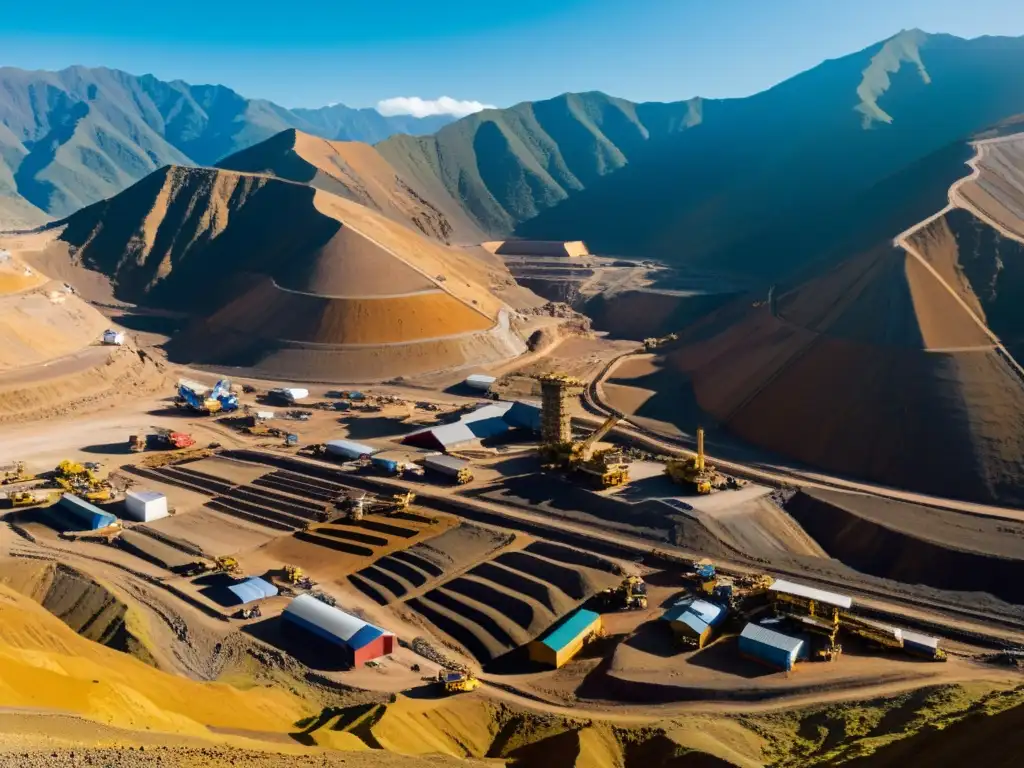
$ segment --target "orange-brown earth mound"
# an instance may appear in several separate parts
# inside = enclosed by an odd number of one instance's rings
[[[86,265],[111,277],[118,298],[196,313],[203,318],[169,344],[171,358],[185,362],[237,366],[275,377],[358,380],[426,372],[507,358],[524,352],[522,341],[511,332],[502,303],[490,290],[510,281],[502,266],[460,249],[446,247],[359,204],[316,188],[266,176],[173,166],[160,170],[120,195],[90,207],[67,219],[62,237]]]
[[[749,308],[737,321],[723,324],[724,312],[692,328],[667,358],[668,366],[690,378],[698,404],[736,434],[757,445],[834,472],[938,495],[988,502],[1024,502],[1024,388],[1011,361],[997,349],[988,333],[920,259],[885,245],[837,267],[832,272],[776,299],[775,304]]]
[[[427,236],[446,242],[480,242],[483,234],[466,215],[461,206],[435,178],[418,179],[401,175],[373,146],[359,142],[332,141],[289,129],[220,161],[218,168],[248,173],[268,175],[309,185],[364,205],[396,221],[417,229]]]

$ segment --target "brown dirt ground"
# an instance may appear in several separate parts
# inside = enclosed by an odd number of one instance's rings
[[[687,402],[694,403],[731,432],[756,446],[826,470],[883,484],[955,499],[1013,504],[1022,501],[1020,469],[1024,464],[1024,392],[1011,367],[978,336],[977,325],[932,275],[913,273],[908,256],[886,247],[844,264],[828,276],[778,298],[778,318],[767,307],[727,308],[692,327],[666,355],[668,373],[655,388],[638,379],[639,387],[657,391],[634,411],[638,416],[673,422]]]
[[[945,511],[856,494],[808,489],[802,491],[787,504],[787,509],[831,556],[862,572],[910,584],[923,584],[940,589],[964,592],[986,592],[1010,603],[1024,603],[1024,592],[1020,587],[1024,571],[1024,526],[1010,521]]]

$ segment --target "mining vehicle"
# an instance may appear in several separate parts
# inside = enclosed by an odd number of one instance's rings
[[[470,692],[480,687],[480,681],[469,672],[442,670],[438,674],[438,680],[445,692],[451,694],[465,692]]]
[[[12,507],[26,507],[44,503],[52,499],[51,494],[32,491],[15,491],[8,494],[9,499]]]
[[[259,605],[248,608],[243,608],[237,612],[234,617],[245,620],[262,617],[262,613]]]
[[[714,565],[708,559],[704,558],[692,563],[694,585],[696,590],[710,596],[714,594],[714,591],[718,585],[718,576]]]
[[[706,463],[704,449],[704,431],[701,427],[697,429],[697,455],[683,459],[671,459],[666,466],[666,474],[676,483],[693,489],[696,494],[711,494],[716,479],[714,467]]]
[[[158,429],[152,437],[153,442],[155,447],[162,449],[175,450],[180,450],[194,446],[196,442],[189,434],[165,429]]]
[[[241,571],[240,565],[234,557],[228,556],[222,556],[215,558],[215,566],[217,570],[233,575],[239,575]]]
[[[178,381],[178,395],[175,401],[175,406],[186,408],[201,414],[228,413],[238,410],[240,406],[236,395],[231,392],[231,382],[226,379],[220,380],[212,389],[198,382],[183,379]]]
[[[129,450],[132,452],[142,452],[146,450],[147,446],[147,438],[143,435],[134,434],[129,437]]]
[[[315,582],[310,578],[306,576],[300,567],[292,565],[285,565],[283,569],[285,577],[289,583],[301,589],[305,589],[310,590],[316,586]]]
[[[626,484],[629,480],[629,463],[624,453],[616,448],[594,452],[593,448],[623,417],[613,413],[593,432],[583,440],[572,440],[566,429],[559,426],[558,435],[553,425],[546,431],[545,441],[539,449],[544,468],[585,472],[602,489]],[[542,421],[561,422],[567,418],[561,413],[565,410],[564,396],[583,387],[582,382],[559,374],[551,374],[538,378],[542,384],[542,392],[549,389],[554,393],[547,395],[543,402]]]
[[[56,467],[53,478],[57,486],[70,493],[77,495],[90,502],[97,502],[110,501],[113,497],[113,489],[108,482],[97,477],[91,468],[76,462],[64,460]]]
[[[37,479],[35,475],[31,475],[26,472],[24,462],[18,461],[4,470],[2,477],[0,477],[0,485],[16,484]]]
[[[603,590],[600,594],[601,603],[608,610],[645,610],[648,606],[646,585],[640,576],[631,575],[624,578],[622,582],[616,587]]]

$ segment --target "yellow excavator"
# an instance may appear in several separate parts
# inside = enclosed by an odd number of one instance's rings
[[[704,449],[704,431],[701,427],[697,429],[697,455],[683,459],[671,459],[666,466],[666,473],[675,483],[692,488],[696,494],[707,494],[711,493],[716,478],[715,467],[706,463]]]
[[[629,481],[629,463],[620,449],[607,449],[595,452],[593,448],[623,417],[613,413],[592,433],[583,440],[563,442],[543,445],[541,449],[546,469],[563,469],[583,472],[591,476],[602,489],[622,485]]]
[[[91,502],[99,502],[110,501],[113,497],[113,490],[109,482],[101,479],[89,468],[79,463],[65,460],[56,467],[54,474],[54,482],[64,490]]]

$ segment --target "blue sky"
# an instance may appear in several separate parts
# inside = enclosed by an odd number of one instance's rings
[[[512,0],[245,0],[179,0],[160,2],[112,0],[85,10],[80,0],[21,1],[4,4],[0,33],[0,64],[33,69],[56,69],[73,64],[102,65],[173,79],[227,85],[250,97],[265,97],[290,108],[340,102],[355,106],[372,106],[382,99],[401,96],[434,99],[443,95],[502,106],[565,92],[596,89],[635,100],[675,100],[698,95],[708,97],[741,96],[762,90],[823,60],[858,50],[908,27],[972,37],[987,34],[1024,35],[1022,0]]]

